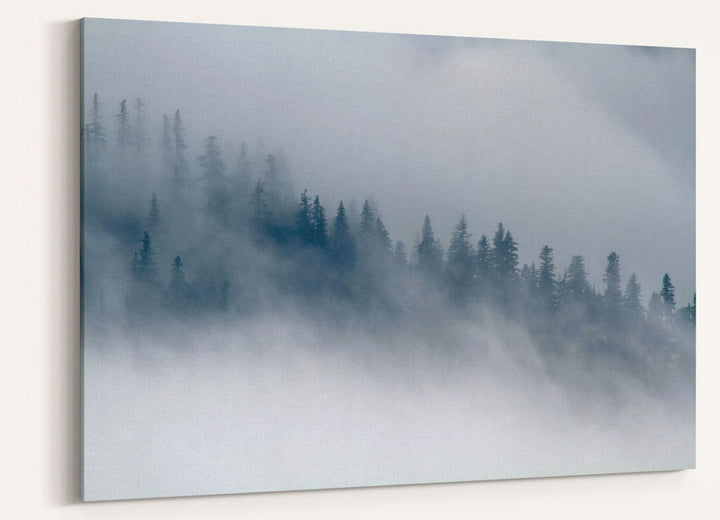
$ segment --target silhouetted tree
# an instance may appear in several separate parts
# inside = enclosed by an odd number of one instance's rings
[[[469,239],[472,236],[468,233],[466,218],[462,215],[453,233],[447,252],[447,260],[446,273],[451,296],[456,301],[465,301],[473,289],[473,277],[474,251]]]
[[[418,266],[419,270],[427,274],[435,274],[439,273],[442,265],[442,251],[434,236],[429,217],[426,215],[423,225],[421,240],[417,247]]]
[[[205,207],[207,212],[212,215],[219,217],[226,217],[230,200],[227,187],[227,182],[224,174],[225,170],[225,166],[222,160],[220,150],[217,144],[217,137],[210,136],[205,139],[203,148],[204,154],[198,158],[198,162],[203,172],[202,179],[205,184],[206,198]]]
[[[665,273],[662,280],[662,288],[660,293],[660,297],[662,301],[666,314],[670,315],[674,312],[676,304],[675,297],[675,290],[670,277],[667,273]]]
[[[612,320],[617,318],[620,311],[622,300],[622,295],[620,287],[621,282],[619,257],[615,252],[611,252],[608,256],[603,280],[605,284],[605,290],[603,295],[605,306]]]
[[[149,233],[145,231],[139,247],[135,252],[131,272],[135,280],[141,282],[154,282],[156,279],[156,269],[153,250]]]
[[[297,235],[301,242],[307,244],[311,243],[313,236],[313,228],[311,220],[311,213],[309,199],[306,188],[300,196],[300,200],[295,217],[295,227]]]
[[[169,302],[172,307],[179,309],[186,307],[188,303],[188,288],[185,275],[183,268],[183,264],[180,256],[176,256],[172,264],[170,282],[168,289]]]
[[[356,246],[353,238],[350,232],[343,202],[341,201],[338,207],[333,227],[332,256],[337,266],[343,269],[348,269],[355,265],[356,257]]]
[[[252,198],[252,205],[253,209],[252,214],[252,220],[253,226],[256,232],[261,232],[267,229],[269,214],[267,197],[265,193],[264,183],[262,181],[258,180],[253,191]]]
[[[392,243],[389,232],[383,223],[380,217],[376,217],[376,228],[375,235],[377,242],[379,251],[383,253],[388,255],[392,254],[393,250]]]
[[[116,116],[118,123],[117,141],[121,151],[124,151],[127,146],[131,144],[132,140],[132,134],[127,106],[127,102],[124,98],[120,104],[120,108],[119,112]]]
[[[583,257],[579,255],[572,256],[571,262],[566,271],[566,277],[564,285],[564,292],[572,297],[576,301],[586,300],[587,296],[590,291],[590,287],[588,281]]]
[[[537,280],[538,293],[543,303],[543,307],[549,311],[553,311],[557,309],[558,299],[557,283],[555,279],[555,267],[553,259],[553,249],[546,245],[541,250],[539,257],[540,263]]]
[[[106,138],[104,129],[101,123],[102,116],[100,110],[100,104],[97,93],[94,93],[92,102],[89,113],[89,121],[86,125],[85,130],[85,139],[88,144],[92,146],[103,146],[106,142]]]
[[[147,225],[149,230],[154,230],[158,225],[160,221],[160,213],[158,200],[157,196],[155,192],[153,192],[150,200],[147,218]]]
[[[178,108],[175,113],[173,120],[174,161],[173,166],[173,176],[176,186],[180,186],[184,184],[189,169],[188,162],[185,156],[185,151],[186,147],[185,140],[185,132],[183,122]]]
[[[626,316],[631,323],[637,322],[641,319],[643,311],[640,296],[641,296],[640,287],[636,274],[632,273],[627,282],[623,302],[623,306]]]
[[[310,215],[312,235],[312,244],[317,247],[323,249],[327,247],[328,243],[327,224],[324,207],[320,203],[319,195],[316,195],[313,202]]]

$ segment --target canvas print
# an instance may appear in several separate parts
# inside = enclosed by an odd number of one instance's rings
[[[695,465],[695,52],[688,49],[90,19],[82,23],[82,204],[83,498],[89,500],[238,493],[683,469]]]

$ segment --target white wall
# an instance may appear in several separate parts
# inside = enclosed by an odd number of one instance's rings
[[[0,63],[0,241],[0,335],[0,414],[0,518],[451,518],[715,518],[720,510],[720,341],[716,316],[720,308],[714,294],[720,292],[720,246],[717,241],[720,161],[720,41],[717,12],[709,1],[615,0],[583,2],[557,0],[489,2],[492,7],[477,7],[470,1],[425,2],[368,0],[344,7],[323,0],[234,2],[230,0],[17,1],[3,5]],[[700,310],[698,336],[698,417],[697,470],[680,472],[272,494],[78,504],[79,459],[78,250],[78,32],[75,20],[84,16],[482,36],[511,38],[696,47],[698,90],[698,278]]]

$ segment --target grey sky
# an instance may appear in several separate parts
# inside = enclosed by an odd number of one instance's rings
[[[374,198],[393,239],[402,239],[411,248],[427,212],[444,246],[461,213],[466,213],[474,242],[484,233],[490,235],[501,220],[520,244],[521,262],[533,262],[544,243],[554,248],[560,272],[573,254],[583,254],[593,282],[599,287],[606,255],[613,250],[620,254],[623,278],[637,271],[646,298],[659,287],[663,272],[669,272],[677,286],[679,303],[690,301],[694,287],[694,241],[695,55],[693,50],[342,32],[94,20],[85,26],[85,97],[97,91],[104,103],[107,127],[120,99],[141,96],[146,102],[151,135],[159,135],[161,114],[182,110],[192,154],[197,156],[200,140],[211,133],[220,137],[226,163],[233,164],[239,141],[282,149],[297,187],[319,194],[330,214],[341,200]]]

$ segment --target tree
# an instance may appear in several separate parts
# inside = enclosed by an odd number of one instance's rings
[[[157,196],[154,191],[151,196],[147,218],[147,223],[148,229],[153,230],[157,227],[160,221],[160,213],[158,200]]]
[[[635,273],[632,273],[627,282],[625,289],[625,293],[623,301],[623,307],[626,315],[631,322],[637,322],[642,316],[643,309],[642,309],[640,285],[638,281]]]
[[[220,150],[217,144],[217,137],[213,136],[208,136],[204,142],[204,154],[197,159],[203,172],[202,178],[205,183],[206,195],[206,209],[210,214],[221,217],[227,216],[228,208],[230,200],[224,174],[225,170],[225,166],[222,160]]]
[[[320,200],[317,194],[313,202],[310,215],[310,221],[312,234],[311,237],[311,241],[314,246],[322,249],[326,248],[328,243],[327,228],[327,224],[324,207],[320,204]]]
[[[469,239],[472,236],[468,233],[466,219],[463,213],[454,231],[447,252],[447,263],[446,272],[451,295],[456,300],[465,300],[472,290],[473,278],[474,251]]]
[[[131,270],[134,280],[141,282],[154,282],[156,279],[156,272],[154,254],[149,233],[145,231],[139,247],[134,254],[134,258]]]
[[[183,308],[187,303],[188,293],[188,289],[185,276],[183,269],[183,264],[180,256],[176,256],[172,264],[170,283],[168,289],[168,294],[171,306],[177,308]]]
[[[343,269],[349,269],[354,266],[356,259],[356,246],[353,238],[350,233],[345,208],[341,200],[334,220],[332,248],[333,258],[337,266]]]
[[[121,151],[124,151],[127,146],[131,144],[132,140],[132,134],[127,106],[127,102],[124,98],[120,104],[120,108],[119,112],[116,116],[118,123],[117,141]]]
[[[605,285],[605,289],[603,297],[607,309],[613,318],[618,316],[622,301],[622,295],[620,287],[621,282],[619,257],[615,252],[611,252],[608,256],[605,272],[603,278]]]
[[[94,93],[89,115],[90,122],[85,126],[85,139],[88,144],[94,146],[103,146],[106,142],[105,132],[101,122],[100,104],[97,93]]]
[[[674,312],[676,304],[675,297],[675,290],[670,277],[666,272],[663,277],[662,284],[662,288],[660,293],[660,297],[662,301],[666,314],[670,315]]]
[[[366,237],[370,237],[374,235],[376,230],[376,223],[374,214],[371,208],[367,199],[366,199],[363,206],[361,214],[359,229],[359,236],[366,241]]]
[[[135,116],[133,138],[134,143],[139,154],[143,149],[146,141],[145,126],[145,112],[144,108],[145,104],[143,100],[139,97],[135,99]]]
[[[538,292],[541,299],[546,310],[553,311],[557,309],[558,300],[557,283],[555,279],[555,267],[553,259],[553,250],[546,244],[541,250],[539,257],[540,259],[540,264],[537,281]]]
[[[380,217],[376,217],[376,226],[375,235],[379,250],[383,253],[388,255],[392,254],[393,250],[392,243],[389,232],[383,223]]]
[[[564,285],[564,292],[572,297],[576,301],[584,300],[588,296],[590,289],[588,281],[583,257],[579,255],[572,256],[571,262],[566,271],[566,277]]]
[[[186,149],[185,138],[185,132],[183,122],[178,108],[175,113],[173,120],[174,161],[173,162],[173,175],[176,186],[183,185],[189,169],[188,163],[184,151]]]
[[[426,215],[423,223],[421,240],[417,247],[418,265],[419,270],[427,274],[436,274],[440,271],[442,263],[442,252],[439,245],[435,239],[429,217]]]
[[[311,212],[309,199],[306,188],[301,195],[295,218],[295,226],[298,238],[300,239],[301,243],[307,244],[311,243],[313,236],[313,227],[311,221]]]
[[[166,171],[172,171],[173,157],[173,143],[171,135],[171,125],[169,117],[164,113],[162,121],[162,129],[160,141],[161,154]]]
[[[267,228],[269,215],[268,212],[268,201],[265,192],[265,187],[262,181],[258,180],[253,191],[252,198],[252,204],[253,208],[252,217],[253,226],[256,232],[264,231]]]

